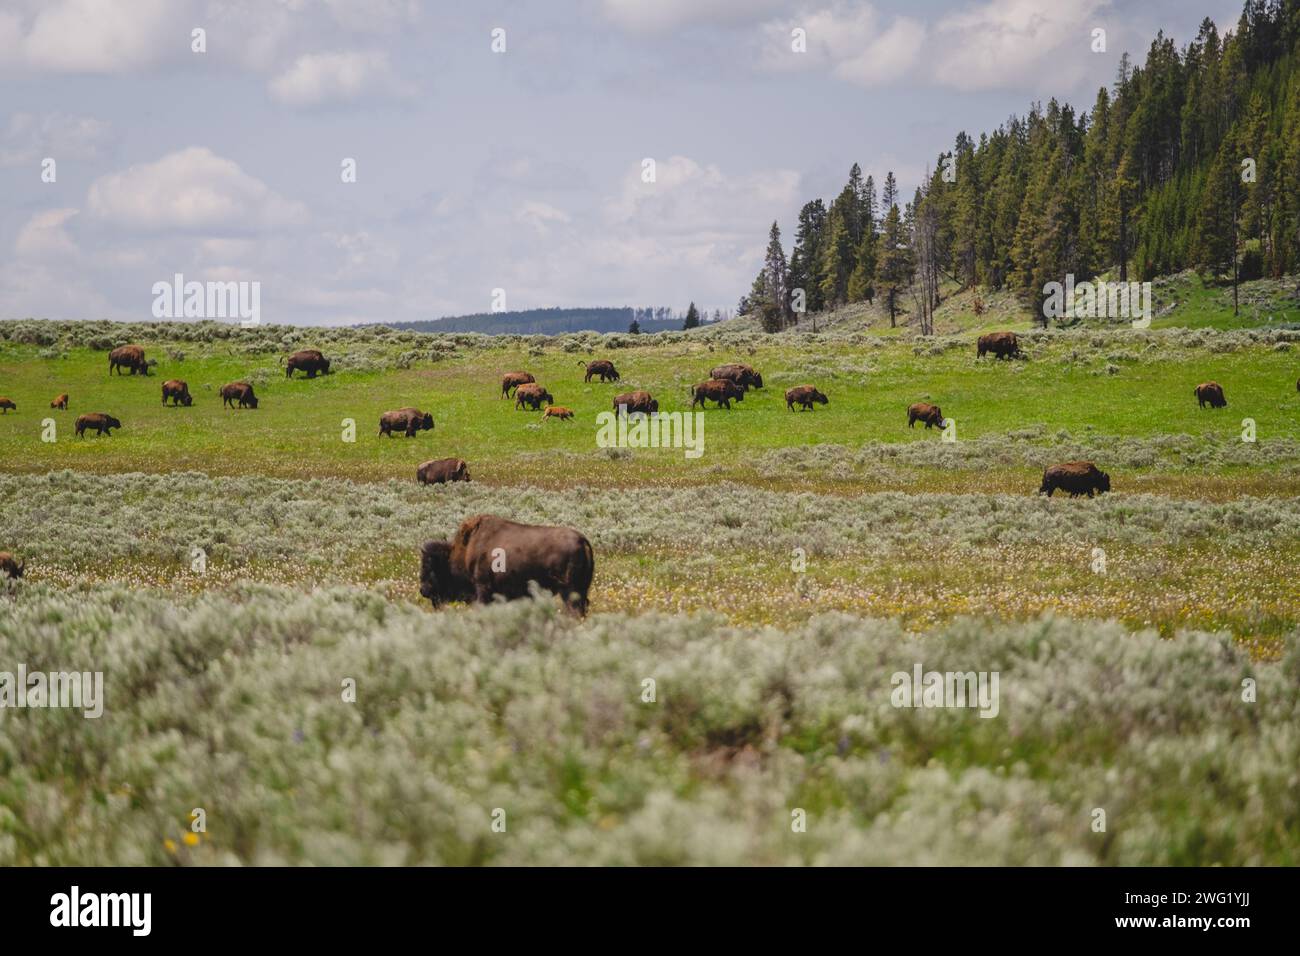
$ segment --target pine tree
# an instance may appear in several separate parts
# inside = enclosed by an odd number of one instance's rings
[[[700,323],[700,316],[695,303],[691,300],[683,325],[683,330],[686,330],[699,327]]]
[[[900,295],[907,286],[912,272],[911,256],[905,238],[902,219],[897,203],[890,205],[880,239],[881,248],[878,261],[875,285],[878,292],[884,299],[890,315],[891,327],[895,327]],[[886,185],[892,184],[892,173]],[[896,188],[889,192],[896,196]]]

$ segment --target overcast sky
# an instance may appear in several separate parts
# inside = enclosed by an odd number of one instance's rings
[[[504,289],[506,307],[649,305],[731,307],[759,269],[770,221],[779,219],[789,247],[797,208],[809,198],[834,196],[855,160],[879,181],[892,168],[909,198],[925,169],[961,128],[974,136],[1052,95],[1087,110],[1126,48],[1140,63],[1157,28],[1186,44],[1205,15],[1229,29],[1240,11],[1240,0],[831,0],[535,0],[529,2],[378,0],[0,0],[0,317],[150,319],[154,283],[171,279],[260,281],[263,322],[326,324],[422,319],[491,309],[493,289]],[[1096,27],[1107,30],[1105,54],[1090,50]],[[190,50],[195,27],[206,30],[206,53]],[[356,160],[357,182],[341,182],[344,159]],[[807,52],[791,50],[794,28],[806,30]],[[656,160],[656,182],[641,181],[645,158]],[[42,182],[44,159],[55,159],[56,181]],[[505,53],[491,50],[495,28],[504,29]]]

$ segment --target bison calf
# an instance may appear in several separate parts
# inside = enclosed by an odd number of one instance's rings
[[[908,410],[908,426],[912,429],[917,421],[923,422],[926,428],[936,427],[943,428],[945,420],[940,409],[937,405],[922,402],[911,405]]]
[[[1100,471],[1091,461],[1075,461],[1048,467],[1045,471],[1039,493],[1051,497],[1057,489],[1068,492],[1071,498],[1086,494],[1090,498],[1097,494],[1111,491],[1110,478],[1108,474]]]
[[[420,593],[436,607],[447,601],[474,601],[484,605],[499,596],[511,600],[529,596],[529,582],[560,597],[571,612],[584,616],[588,606],[588,594],[594,571],[594,553],[587,538],[572,528],[523,524],[492,515],[476,515],[465,520],[449,541],[429,540],[423,545],[421,558]]]
[[[21,564],[16,561],[11,553],[7,552],[0,552],[0,573],[14,579],[21,578],[25,570],[25,558]]]
[[[567,407],[554,405],[550,405],[543,413],[543,420],[550,418],[554,418],[562,420],[570,420],[574,418],[574,412]]]
[[[432,484],[471,480],[465,460],[454,458],[445,458],[427,461],[419,465],[417,469],[417,483]]]
[[[102,413],[89,413],[77,417],[74,427],[77,437],[84,437],[85,430],[93,430],[101,435],[108,434],[111,438],[111,429],[122,427],[120,421],[109,415]]]
[[[16,404],[10,399],[6,397],[0,397],[0,414],[7,414],[8,410],[12,409],[16,411]]]
[[[1199,408],[1203,408],[1208,404],[1213,408],[1219,408],[1226,407],[1227,403],[1222,387],[1216,382],[1211,381],[1200,384],[1194,388],[1194,394],[1198,401]]]
[[[187,407],[192,406],[192,397],[189,393],[187,383],[181,380],[170,380],[162,384],[162,405],[166,405],[169,398],[173,400],[173,407],[180,405]]]
[[[801,405],[801,410],[814,410],[814,403],[825,405],[828,404],[828,398],[813,386],[807,385],[800,385],[787,390],[785,394],[788,410],[792,410],[795,404]]]
[[[68,406],[69,397],[67,393],[63,393],[50,403],[51,409],[67,410]]]

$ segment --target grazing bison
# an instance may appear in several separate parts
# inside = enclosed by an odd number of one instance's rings
[[[597,360],[587,363],[579,359],[579,364],[585,366],[585,382],[590,382],[593,376],[599,376],[602,383],[609,381],[620,381],[620,376],[612,362],[605,360]]]
[[[77,437],[84,437],[85,430],[95,430],[99,435],[108,434],[111,438],[111,429],[122,427],[119,420],[109,415],[102,413],[89,413],[79,416],[76,420],[74,427]]]
[[[431,540],[423,543],[419,592],[436,607],[447,601],[489,603],[496,595],[511,600],[529,596],[529,581],[561,597],[569,611],[581,616],[587,612],[589,590],[594,571],[594,555],[588,539],[579,532],[571,528],[522,524],[492,515],[476,515],[465,520],[449,541]]]
[[[69,397],[67,393],[63,393],[58,396],[50,403],[50,407],[53,409],[67,410],[68,406]]]
[[[1085,494],[1091,499],[1095,493],[1109,492],[1111,488],[1109,475],[1098,470],[1094,463],[1087,461],[1075,461],[1048,467],[1045,471],[1039,493],[1051,497],[1056,489],[1067,491],[1072,498]]]
[[[658,410],[658,402],[652,398],[649,392],[642,390],[620,394],[613,399],[613,407],[616,414],[622,411],[629,415],[636,414],[656,414]]]
[[[525,371],[507,372],[502,378],[501,385],[502,391],[501,398],[506,399],[510,397],[511,392],[520,386],[529,383],[535,383],[535,379],[533,375]]]
[[[16,404],[10,399],[6,397],[0,397],[0,414],[7,414],[8,410],[12,409],[16,411]]]
[[[187,383],[181,380],[170,380],[162,384],[162,405],[166,405],[169,398],[173,400],[173,407],[180,405],[187,407],[192,406],[192,397],[189,393]]]
[[[562,420],[570,420],[574,418],[574,412],[567,407],[554,405],[550,405],[543,413],[543,420],[550,418],[554,418]]]
[[[286,378],[292,377],[295,370],[300,370],[306,372],[308,378],[314,378],[318,374],[330,374],[331,360],[324,357],[320,351],[315,349],[305,349],[296,352],[289,356],[287,360],[282,357],[281,362],[286,370]]]
[[[397,410],[386,412],[381,416],[378,435],[387,435],[391,438],[394,432],[400,432],[409,438],[414,436],[420,430],[434,430],[434,422],[431,414],[422,412],[415,407],[404,407]]]
[[[515,409],[519,410],[525,406],[531,407],[534,411],[540,409],[542,403],[552,404],[554,400],[552,395],[540,385],[535,383],[525,383],[518,386],[515,393]]]
[[[0,552],[0,573],[15,579],[23,577],[25,569],[25,558],[21,564],[16,561],[10,552]]]
[[[417,469],[417,482],[424,484],[432,484],[462,481],[470,481],[467,464],[464,460],[456,458],[445,458],[427,461],[419,465]]]
[[[705,408],[705,400],[712,400],[720,407],[730,410],[730,404],[733,399],[738,402],[743,401],[745,388],[730,379],[723,379],[715,378],[691,387],[692,403],[692,409],[698,404]]]
[[[143,349],[137,345],[127,345],[113,349],[109,355],[109,367],[110,375],[115,369],[120,376],[123,368],[129,369],[132,376],[138,373],[148,376],[149,361],[145,357]]]
[[[998,359],[1019,357],[1021,353],[1017,336],[1013,332],[1006,331],[985,334],[980,336],[977,341],[977,358],[982,357],[987,353],[994,355]]]
[[[220,390],[220,395],[223,401],[223,407],[233,407],[258,409],[258,400],[250,383],[240,381],[222,386]]]
[[[923,422],[926,428],[936,427],[943,428],[945,420],[939,407],[933,404],[921,402],[909,406],[908,413],[908,426],[912,429],[917,421]]]
[[[711,379],[723,379],[733,381],[744,389],[752,388],[759,389],[763,388],[762,376],[750,366],[738,363],[730,363],[713,368],[710,372]]]
[[[1211,381],[1200,384],[1194,388],[1194,394],[1198,401],[1199,408],[1203,408],[1208,404],[1213,408],[1219,408],[1226,407],[1227,403],[1222,387],[1216,382]]]
[[[828,404],[828,398],[814,387],[809,385],[800,385],[787,390],[785,394],[788,410],[793,410],[794,404],[799,404],[802,410],[813,410],[814,402],[824,405]]]

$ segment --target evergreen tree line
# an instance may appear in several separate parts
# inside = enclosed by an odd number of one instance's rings
[[[1190,268],[1216,283],[1300,272],[1300,0],[1247,0],[1235,30],[1220,36],[1213,21],[1205,18],[1194,41],[1181,49],[1160,32],[1139,67],[1123,54],[1112,89],[1100,88],[1091,111],[1081,115],[1054,99],[974,140],[963,131],[901,208],[893,173],[888,173],[878,203],[874,181],[854,163],[843,191],[828,205],[818,198],[801,209],[788,262],[774,222],[763,267],[739,309],[757,314],[768,331],[786,328],[805,314],[879,298],[894,324],[903,310],[917,315],[921,332],[930,333],[941,284],[1013,291],[1041,318],[1045,284],[1102,277],[1138,282]]]

